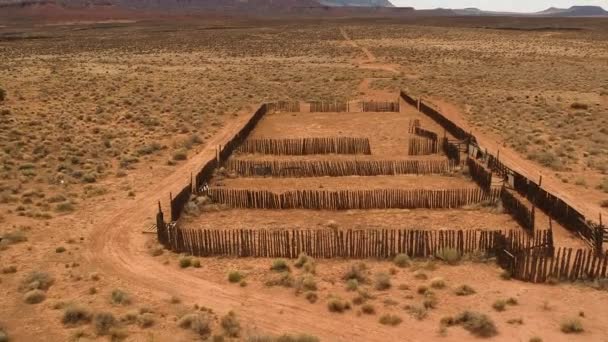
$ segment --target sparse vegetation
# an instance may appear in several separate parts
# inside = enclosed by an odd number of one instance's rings
[[[408,267],[410,264],[410,259],[408,255],[406,254],[397,254],[393,260],[393,263],[397,266],[403,268]]]
[[[77,305],[71,305],[66,307],[63,315],[62,322],[63,324],[73,326],[85,323],[89,323],[91,321],[92,315],[91,311],[83,306]]]
[[[465,311],[454,317],[443,317],[440,324],[447,326],[456,325],[461,325],[472,334],[481,337],[491,337],[497,335],[498,332],[494,323],[487,315],[471,311]]]
[[[102,312],[95,314],[93,321],[94,321],[95,330],[98,335],[107,335],[110,333],[111,329],[115,327],[117,323],[117,321],[113,314],[108,312]]]
[[[241,281],[242,280],[244,276],[238,271],[232,271],[228,274],[228,278],[229,282],[233,283],[237,283]]]
[[[290,270],[289,266],[286,260],[282,259],[275,259],[272,263],[271,267],[270,269],[277,272],[286,272]]]
[[[430,286],[435,289],[442,289],[446,287],[446,284],[444,279],[442,278],[436,277],[438,278],[433,278],[430,283]]]
[[[461,259],[462,256],[460,254],[457,249],[451,248],[445,248],[438,251],[436,257],[446,263],[450,265],[455,265],[459,263]]]
[[[455,294],[458,296],[466,296],[471,295],[476,293],[476,292],[471,286],[464,284],[466,285],[462,285],[457,288],[456,287]]]
[[[328,300],[327,305],[330,312],[336,312],[341,313],[345,311],[350,309],[351,307],[349,302],[341,298],[336,296],[333,296]]]
[[[229,313],[222,317],[220,323],[227,336],[232,337],[238,337],[240,333],[241,327],[236,315],[233,311],[230,311]]]
[[[111,292],[111,302],[116,305],[130,305],[132,301],[131,298],[128,293],[125,292],[119,289],[116,289]]]
[[[388,274],[382,272],[375,274],[375,281],[374,285],[376,290],[381,290],[379,291],[387,290],[391,288],[391,284],[390,277]]]
[[[393,326],[399,325],[402,321],[402,320],[399,316],[391,314],[384,314],[379,318],[379,322],[384,325],[388,325]]]
[[[582,323],[579,319],[575,318],[571,318],[563,321],[560,325],[560,330],[564,333],[568,334],[577,333],[582,333],[584,330]]]
[[[183,316],[178,320],[178,326],[184,329],[189,329],[193,331],[197,334],[201,336],[208,336],[211,332],[211,320],[206,316],[201,313],[191,313]]]
[[[40,303],[45,300],[46,296],[45,292],[41,290],[35,289],[34,290],[28,291],[24,296],[24,301],[29,304],[36,304]]]

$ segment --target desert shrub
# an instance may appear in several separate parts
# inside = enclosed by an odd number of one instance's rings
[[[608,208],[608,198],[607,200],[603,200],[600,202],[600,206],[603,208]]]
[[[14,231],[8,232],[2,235],[2,238],[1,243],[6,245],[15,244],[27,241],[27,238],[24,231],[20,230],[16,230]]]
[[[431,294],[427,295],[426,295],[423,301],[423,304],[424,308],[429,309],[433,309],[437,307],[438,301],[437,297],[435,295]]]
[[[523,319],[519,318],[513,318],[515,319],[511,319],[507,320],[507,323],[510,324],[515,324],[522,325],[523,323]]]
[[[228,274],[228,278],[229,282],[233,283],[237,283],[241,281],[243,279],[243,275],[238,271],[232,271]]]
[[[306,274],[299,278],[297,283],[298,287],[298,289],[302,290],[311,291],[316,291],[317,287],[316,282],[313,276]]]
[[[537,336],[531,338],[530,337],[529,342],[542,342],[543,340],[539,337],[535,337]]]
[[[399,325],[402,321],[402,319],[398,316],[391,314],[384,314],[379,318],[379,322],[384,325],[388,325],[393,326]]]
[[[302,253],[297,257],[299,258],[295,261],[294,266],[297,268],[304,268],[305,271],[310,273],[314,273],[314,258],[310,257],[303,253]]]
[[[55,280],[46,272],[34,271],[29,274],[22,282],[22,289],[26,290],[48,290]]]
[[[59,248],[58,246],[55,250],[56,253],[62,253],[66,251],[65,247],[61,246]]]
[[[220,323],[222,327],[228,336],[233,337],[238,337],[241,329],[240,324],[237,318],[235,313],[231,310],[229,313],[222,317]]]
[[[46,296],[44,291],[35,289],[35,290],[28,291],[24,296],[24,301],[29,304],[36,304],[40,303],[45,300]]]
[[[354,291],[358,289],[359,284],[357,280],[355,279],[348,279],[346,283],[346,287],[347,291]]]
[[[571,318],[563,321],[560,325],[560,330],[565,333],[569,334],[570,333],[580,333],[584,331],[584,329],[582,323],[579,319],[575,318]]]
[[[318,296],[316,292],[312,291],[308,291],[310,292],[306,292],[304,296],[310,303],[314,303],[318,300]]]
[[[142,328],[146,328],[150,327],[154,325],[155,321],[153,314],[151,313],[145,312],[147,313],[143,313],[137,317],[137,322],[138,326]]]
[[[66,202],[62,202],[57,204],[55,207],[55,211],[60,212],[70,212],[74,210],[74,206],[71,202],[67,201]]]
[[[176,151],[175,151],[172,156],[172,159],[176,161],[186,160],[187,158],[187,151],[183,149],[181,149]]]
[[[576,102],[575,102],[570,105],[570,106],[572,109],[581,110],[586,110],[588,109],[588,105],[584,103]]]
[[[277,272],[281,272],[290,271],[289,266],[286,260],[284,259],[275,259],[273,261],[270,269]]]
[[[119,289],[116,289],[111,292],[111,301],[113,304],[120,305],[128,305],[132,302],[130,297],[129,294]]]
[[[191,266],[192,264],[192,260],[190,257],[186,256],[179,258],[179,266],[182,268],[187,268]]]
[[[184,329],[189,329],[201,336],[205,336],[211,333],[211,322],[209,318],[199,313],[191,313],[184,316],[180,318],[178,322],[178,326]]]
[[[506,308],[506,304],[507,304],[505,300],[499,299],[501,300],[496,300],[492,305],[492,306],[495,310],[501,312],[499,311],[504,311]]]
[[[427,286],[425,285],[420,285],[422,286],[418,286],[417,291],[417,293],[422,295],[426,294],[429,290]]]
[[[519,304],[517,299],[513,297],[511,297],[506,300],[506,304],[511,305],[517,305]]]
[[[362,313],[370,315],[373,314],[375,314],[375,309],[373,305],[368,303],[361,305],[361,309]]]
[[[427,310],[425,307],[416,305],[407,305],[405,308],[408,313],[413,317],[418,320],[422,320],[426,318],[428,314]]]
[[[437,252],[436,257],[441,260],[451,265],[455,265],[459,263],[461,256],[457,249],[453,248],[443,248]]]
[[[464,328],[472,334],[481,337],[491,337],[497,335],[498,332],[494,323],[487,315],[475,312],[469,311],[465,311],[457,315],[454,319],[454,323],[462,325]]]
[[[62,322],[64,325],[68,325],[72,326],[90,322],[92,315],[90,311],[86,308],[82,306],[76,305],[69,305],[65,310],[62,318]]]
[[[414,273],[414,278],[421,280],[425,280],[428,279],[428,276],[423,272],[419,270],[415,272]]]
[[[98,335],[107,335],[110,331],[117,323],[117,321],[113,314],[108,312],[102,312],[95,314],[93,321],[94,321],[95,330]]]
[[[366,274],[367,270],[367,266],[363,263],[357,263],[357,264],[349,266],[343,277],[343,279],[347,281],[351,279],[354,279],[358,281],[358,283],[365,283],[367,279],[367,275]]]
[[[377,273],[375,277],[375,289],[378,290],[386,290],[390,288],[391,287],[390,276],[386,273],[380,272],[382,273]]]
[[[408,255],[403,253],[401,254],[397,254],[393,260],[393,263],[397,266],[403,268],[408,267],[410,264],[410,259]]]
[[[289,287],[293,287],[295,282],[293,276],[288,272],[283,272],[276,277],[270,280],[266,281],[265,285],[268,286],[278,286]]]
[[[456,287],[455,294],[458,296],[466,296],[471,295],[476,293],[476,292],[471,286],[464,284],[466,285],[462,285],[457,288]]]
[[[330,312],[336,312],[341,313],[347,310],[351,307],[349,302],[339,297],[335,296],[333,296],[333,297],[329,299],[327,305]]]
[[[6,333],[0,326],[0,342],[9,342],[9,338],[8,333]]]
[[[192,259],[191,262],[191,266],[195,268],[200,268],[201,266],[200,260],[198,259]]]
[[[430,285],[432,288],[439,289],[445,288],[446,284],[443,278],[439,278],[433,278],[431,281]]]
[[[0,89],[0,102],[2,102],[6,99],[7,93],[5,89],[1,88]]]

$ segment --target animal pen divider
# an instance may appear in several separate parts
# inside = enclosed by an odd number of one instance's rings
[[[450,172],[455,167],[450,160],[380,160],[376,161],[368,160],[335,160],[283,161],[270,160],[264,161],[233,159],[227,163],[227,168],[241,176],[248,177],[257,176],[288,177],[318,177],[367,176],[413,174],[440,174]]]
[[[341,190],[337,191],[319,190],[295,190],[278,193],[262,190],[212,188],[207,192],[213,202],[227,205],[234,208],[265,209],[305,209],[328,210],[371,209],[414,209],[418,208],[433,209],[459,208],[465,206],[485,202],[496,203],[500,196],[500,189],[493,189],[489,191],[483,191],[479,188],[461,189],[425,190],[382,189],[368,190]]]
[[[410,137],[408,145],[408,155],[414,156],[417,155],[429,155],[438,153],[438,144],[437,140],[427,139],[429,138],[424,138]]]
[[[483,253],[489,255],[495,255],[497,248],[501,248],[509,238],[502,231],[456,230],[437,231],[400,229],[336,230],[282,229],[278,230],[256,229],[226,229],[222,230],[188,229],[172,226],[164,230],[164,240],[175,253],[186,253],[197,256],[273,257],[295,258],[302,253],[317,258],[378,258],[382,259],[391,258],[400,253],[404,253],[412,257],[433,257],[445,249],[453,249],[462,255],[472,253]]]
[[[341,137],[329,137],[325,138],[305,138],[283,139],[247,139],[236,149],[239,153],[262,154],[285,155],[302,155],[325,154],[362,154],[371,155],[371,150],[370,143],[368,138]]]
[[[604,227],[601,222],[597,225],[556,195],[542,188],[539,180],[538,184],[512,169],[500,161],[498,157],[486,152],[478,145],[477,140],[472,134],[468,133],[440,112],[428,106],[420,99],[416,102],[412,97],[401,91],[402,98],[411,105],[419,107],[420,111],[428,116],[440,125],[455,138],[468,143],[469,150],[473,147],[477,150],[480,157],[487,161],[488,168],[502,177],[507,182],[512,182],[514,190],[526,198],[551,218],[567,229],[577,234],[592,247],[599,252],[602,252],[603,243]],[[450,159],[459,158],[458,147],[444,139],[444,150]]]

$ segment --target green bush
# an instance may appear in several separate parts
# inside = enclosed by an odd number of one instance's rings
[[[24,296],[24,301],[29,304],[36,304],[40,303],[45,300],[46,296],[44,291],[35,289],[37,290],[32,290],[27,292]]]
[[[398,316],[391,314],[384,314],[379,318],[379,322],[384,325],[388,325],[393,326],[399,325],[402,321],[402,319]]]
[[[233,283],[237,283],[241,281],[243,279],[243,275],[238,271],[232,271],[228,274],[228,278],[229,282]]]
[[[236,315],[233,311],[230,311],[229,313],[222,317],[220,323],[222,327],[226,334],[230,337],[238,337],[241,329],[241,327]]]
[[[410,259],[408,255],[406,254],[397,254],[393,260],[394,264],[399,267],[404,268],[409,266],[410,264]]]
[[[573,333],[580,333],[584,331],[584,329],[582,323],[579,319],[575,318],[571,318],[566,320],[561,323],[560,327],[561,331],[568,334]]]

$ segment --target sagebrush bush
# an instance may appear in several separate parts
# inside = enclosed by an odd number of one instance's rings
[[[373,305],[368,303],[361,305],[361,312],[365,314],[372,315],[370,314],[375,314],[375,309]]]
[[[312,291],[311,291],[304,293],[304,296],[310,303],[314,303],[318,300],[318,296],[316,292]]]
[[[384,325],[388,325],[393,326],[399,325],[402,321],[402,320],[399,316],[392,314],[384,314],[379,318],[379,322]]]
[[[560,330],[563,332],[568,334],[573,333],[582,333],[584,330],[582,323],[579,319],[575,318],[571,318],[563,321],[560,325]]]
[[[461,259],[461,255],[456,248],[443,248],[437,252],[436,257],[446,263],[447,263],[451,265],[455,265],[459,263]]]
[[[501,299],[497,300],[492,304],[492,306],[495,310],[501,312],[499,311],[504,311],[506,308],[506,304],[507,304],[505,300]]]
[[[357,263],[357,264],[349,266],[343,277],[343,279],[347,281],[353,279],[357,280],[360,284],[366,282],[367,278],[367,266],[363,263]]]
[[[316,291],[317,289],[316,281],[315,281],[314,277],[308,274],[304,274],[306,275],[301,276],[298,281],[298,287],[300,290],[311,291]]]
[[[346,283],[346,287],[347,291],[356,291],[358,288],[359,284],[357,280],[355,279],[348,279]]]
[[[375,277],[375,286],[376,290],[386,290],[390,288],[391,286],[390,276],[386,273],[380,272],[382,273],[377,273]]]
[[[128,305],[132,302],[129,294],[119,289],[116,289],[111,292],[111,301],[113,304],[120,305]]]
[[[211,322],[209,318],[199,313],[191,313],[181,317],[178,322],[178,326],[184,329],[189,329],[201,336],[205,336],[211,333]]]
[[[48,290],[51,286],[53,284],[54,280],[48,273],[44,272],[34,271],[29,274],[22,282],[22,288],[25,290]]]
[[[155,320],[153,314],[151,313],[146,312],[138,316],[136,320],[139,327],[143,328],[147,328],[153,326],[155,322]]]
[[[471,295],[476,293],[476,292],[471,286],[464,284],[466,285],[462,285],[455,289],[454,293],[458,296],[466,296]]]
[[[243,275],[238,271],[232,271],[228,274],[228,278],[229,282],[233,283],[237,283],[241,281],[243,279]]]
[[[487,315],[475,312],[469,311],[465,311],[457,315],[454,319],[454,323],[462,325],[464,328],[472,334],[481,337],[491,337],[499,334],[494,323]]]
[[[62,323],[66,325],[71,325],[71,326],[90,322],[92,317],[90,310],[82,306],[78,305],[68,305],[65,310],[62,319]]]
[[[45,300],[46,296],[45,292],[41,290],[32,290],[25,293],[24,297],[24,301],[29,304],[36,304],[40,303]]]
[[[179,266],[182,268],[187,268],[191,266],[192,264],[192,260],[190,257],[186,256],[179,258]]]
[[[236,315],[233,311],[230,311],[229,313],[222,317],[220,323],[222,327],[226,334],[230,337],[238,337],[240,333],[241,327]]]
[[[327,305],[330,312],[336,312],[341,313],[345,311],[350,309],[351,307],[349,302],[339,297],[333,296],[335,297],[330,298],[328,301]]]
[[[286,260],[284,259],[275,259],[273,261],[270,269],[277,272],[285,272],[290,270],[289,266]]]
[[[426,308],[422,306],[414,305],[407,305],[405,308],[408,313],[413,317],[418,320],[422,320],[426,318],[428,314],[428,312]]]
[[[393,260],[394,264],[399,267],[404,268],[409,266],[410,264],[410,259],[408,255],[403,253],[401,254],[397,254]]]
[[[94,324],[96,333],[101,336],[106,335],[110,332],[110,330],[116,326],[117,321],[113,314],[108,312],[101,312],[94,315]]]
[[[430,283],[430,286],[433,288],[438,289],[442,289],[446,287],[446,284],[444,279],[439,277],[435,278],[433,278]]]

